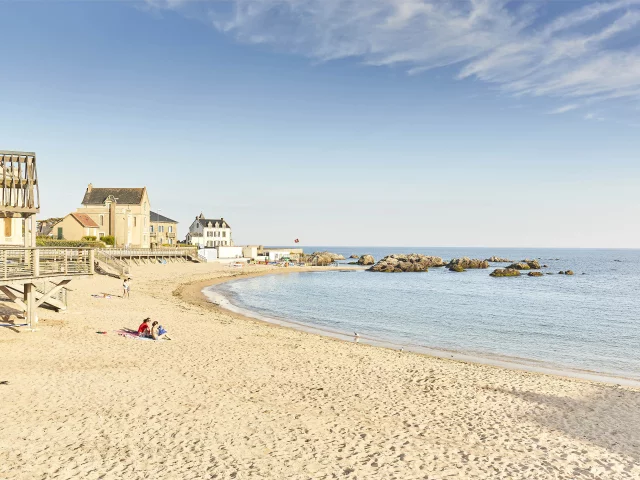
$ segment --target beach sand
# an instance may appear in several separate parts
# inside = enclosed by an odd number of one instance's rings
[[[0,327],[0,383],[0,414],[0,479],[201,479],[258,478],[281,479],[640,479],[640,389],[454,361],[337,340],[244,318],[207,303],[199,290],[222,277],[237,276],[239,271],[213,264],[167,264],[133,268],[131,299],[120,299],[120,280],[101,276],[71,282],[70,306],[66,312],[39,311],[40,322],[37,333]],[[158,342],[128,339],[113,333],[122,327],[136,328],[145,316],[160,320],[174,340]],[[90,295],[105,292],[115,295],[110,299],[94,298]],[[245,272],[263,272],[270,267],[249,267]]]

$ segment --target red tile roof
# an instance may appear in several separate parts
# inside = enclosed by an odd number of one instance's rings
[[[79,213],[71,213],[70,215],[78,221],[82,226],[90,228],[95,228],[100,226],[89,216],[90,215]]]

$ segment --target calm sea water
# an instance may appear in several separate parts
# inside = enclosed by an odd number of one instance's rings
[[[361,271],[302,273],[246,279],[212,287],[232,304],[267,319],[286,320],[335,332],[358,332],[361,336],[406,346],[435,348],[488,357],[507,357],[560,368],[585,370],[640,380],[640,250],[505,249],[411,248],[339,248],[305,247],[305,251],[328,250],[345,255],[370,253],[377,259],[392,253],[418,253],[440,256],[446,260],[462,256],[485,259],[495,255],[515,260],[534,257],[550,267],[542,271],[555,273],[543,277],[493,278],[488,275],[494,268],[455,273],[435,267],[426,273],[385,274]],[[558,270],[574,270],[575,276],[557,275]]]

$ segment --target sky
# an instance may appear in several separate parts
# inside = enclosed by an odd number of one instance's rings
[[[232,227],[235,244],[291,245],[297,237],[303,245],[640,248],[640,0],[583,1],[431,0],[41,0],[0,0],[2,36],[0,43],[0,150],[36,151],[41,195],[41,218],[66,215],[78,208],[88,182],[97,187],[148,187],[152,209],[179,222],[179,235],[183,237],[195,216],[224,217]]]

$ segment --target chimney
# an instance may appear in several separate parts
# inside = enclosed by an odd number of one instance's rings
[[[89,183],[87,189],[87,193],[90,193],[92,190],[92,183]]]

